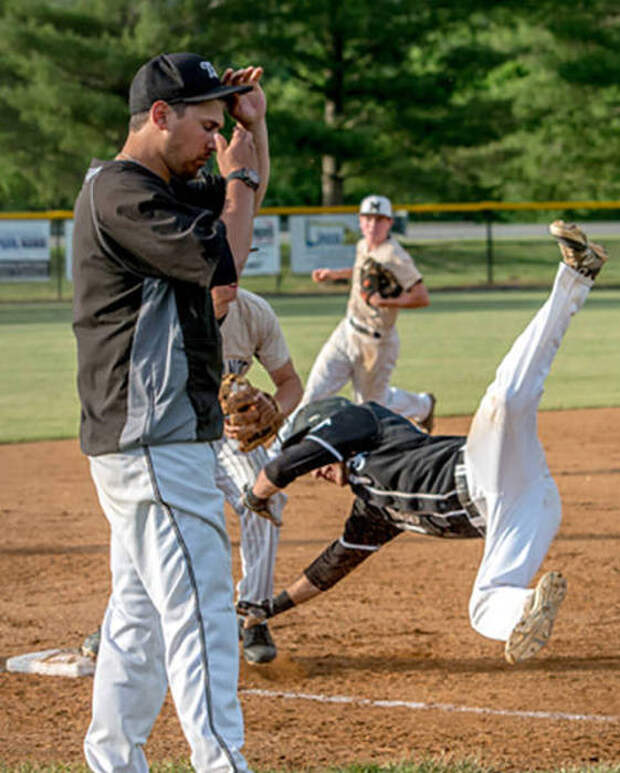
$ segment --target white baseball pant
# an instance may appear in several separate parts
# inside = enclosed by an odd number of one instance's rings
[[[92,719],[83,745],[90,769],[103,773],[147,773],[148,766],[143,750],[169,685],[184,732],[191,749],[191,761],[196,771],[218,773],[249,770],[240,750],[243,744],[243,720],[237,696],[238,668],[237,624],[234,607],[230,546],[225,526],[222,495],[215,486],[215,453],[208,442],[154,446],[90,458],[91,471],[103,509],[111,528],[112,592],[103,622],[94,682]]]
[[[549,471],[537,431],[537,411],[543,392],[544,383],[571,318],[584,304],[593,282],[562,263],[559,267],[550,296],[514,344],[500,365],[474,417],[465,448],[465,463],[470,495],[485,519],[487,530],[483,556],[470,599],[469,610],[472,627],[484,636],[505,641],[520,618],[533,592],[528,586],[541,565],[561,521],[561,503],[558,491]]]
[[[389,386],[390,379],[397,362],[400,346],[397,330],[393,327],[378,339],[355,330],[348,318],[344,318],[337,326],[317,356],[307,381],[305,391],[300,405],[331,396],[340,391],[348,382],[352,383],[354,402],[374,401],[402,415],[424,421],[432,407],[429,395],[415,393]]]
[[[242,576],[237,586],[237,598],[258,602],[273,595],[273,578],[279,535],[279,530],[273,523],[244,507],[242,503],[244,485],[252,486],[258,473],[268,462],[270,457],[268,452],[262,445],[248,453],[239,452],[237,440],[223,438],[213,444],[217,455],[216,485],[223,493],[226,499],[240,518],[240,550],[242,566]],[[281,492],[270,498],[270,507],[273,513],[281,518],[287,496]]]

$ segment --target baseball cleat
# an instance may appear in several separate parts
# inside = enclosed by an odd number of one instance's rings
[[[100,627],[94,632],[86,637],[80,649],[81,654],[94,660],[97,658],[100,645],[101,635],[101,629]]]
[[[274,660],[277,654],[277,649],[266,623],[263,623],[242,629],[242,640],[244,659],[251,665],[268,663]]]
[[[574,224],[568,224],[561,220],[555,220],[549,227],[550,233],[558,242],[564,262],[572,268],[587,277],[594,279],[608,258],[605,249],[600,245],[590,242],[584,232]]]
[[[505,646],[505,659],[512,664],[531,658],[548,643],[559,607],[566,595],[567,583],[564,577],[558,572],[548,572],[541,577],[536,587],[529,606],[525,611],[521,619],[513,629]]]
[[[433,393],[426,393],[430,399],[431,403],[430,411],[425,419],[421,421],[417,422],[420,427],[425,430],[428,434],[432,433],[434,427],[435,411],[436,399]]]

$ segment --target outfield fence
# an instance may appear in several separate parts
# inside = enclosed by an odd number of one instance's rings
[[[547,223],[557,217],[585,224],[592,238],[612,242],[620,237],[620,201],[575,201],[507,202],[482,201],[462,203],[395,204],[395,236],[412,252],[429,288],[535,286],[546,276],[546,264],[557,259],[557,252],[548,237]],[[269,293],[306,293],[318,290],[309,278],[313,269],[322,266],[338,268],[352,265],[359,232],[356,206],[345,205],[334,207],[264,207],[255,220],[253,247],[244,271],[244,284],[255,291]],[[72,248],[73,212],[69,210],[52,210],[40,212],[0,212],[0,301],[68,300],[72,294]],[[620,286],[620,270],[613,267],[601,279],[601,286]],[[319,292],[343,292],[342,283],[320,288]]]

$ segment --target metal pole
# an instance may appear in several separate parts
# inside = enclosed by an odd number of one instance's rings
[[[486,227],[486,246],[487,268],[487,285],[493,285],[493,252],[492,229],[492,214],[490,210],[485,211]]]
[[[57,268],[57,297],[58,301],[62,301],[62,265],[60,247],[60,222],[54,219],[55,231],[56,258]]]

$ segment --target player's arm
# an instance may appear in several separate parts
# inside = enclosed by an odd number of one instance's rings
[[[226,224],[228,239],[238,274],[241,274],[251,248],[253,232],[254,200],[254,191],[240,179],[232,179],[227,182],[225,207],[220,219]],[[229,144],[220,133],[216,135],[217,156],[220,172],[225,179],[232,172],[241,168],[256,168],[256,153],[252,134],[240,126],[235,126]]]
[[[284,416],[288,416],[299,403],[303,395],[303,386],[300,378],[295,369],[290,358],[284,365],[276,369],[269,371],[269,375],[276,389],[274,397],[280,408]]]
[[[428,290],[422,280],[420,279],[407,290],[402,292],[398,297],[392,298],[383,298],[378,293],[374,293],[369,300],[370,304],[377,307],[387,307],[407,309],[420,308],[426,307],[430,304],[430,300]]]
[[[242,502],[245,507],[262,517],[273,522],[277,526],[282,526],[281,521],[277,520],[269,505],[269,498],[277,493],[298,477],[310,471],[331,463],[335,460],[334,454],[327,450],[321,445],[303,439],[300,443],[284,450],[260,471],[253,485],[244,487]]]
[[[269,498],[286,487],[297,478],[320,467],[342,460],[341,456],[335,451],[329,450],[324,446],[309,439],[305,439],[300,442],[284,450],[264,467],[258,474],[253,486],[246,491],[247,506],[251,509],[256,511],[257,500],[266,502]]]
[[[226,70],[222,77],[222,82],[231,85],[250,84],[254,87],[251,92],[236,97],[230,109],[231,116],[246,130],[251,133],[256,157],[254,168],[258,174],[260,182],[258,187],[254,194],[254,215],[256,215],[263,202],[268,185],[270,174],[270,162],[268,132],[266,120],[267,103],[265,95],[260,83],[263,72],[262,67],[248,67],[235,71],[231,69]]]
[[[312,271],[312,280],[318,283],[326,281],[341,280],[351,280],[353,273],[353,269],[351,268],[332,269],[328,268],[319,268]]]
[[[248,617],[248,625],[256,624],[307,601],[328,590],[349,574],[358,566],[401,532],[397,527],[390,523],[375,509],[356,498],[341,538],[332,542],[306,567],[298,578],[277,595],[257,603],[240,600],[237,607],[239,613]]]

